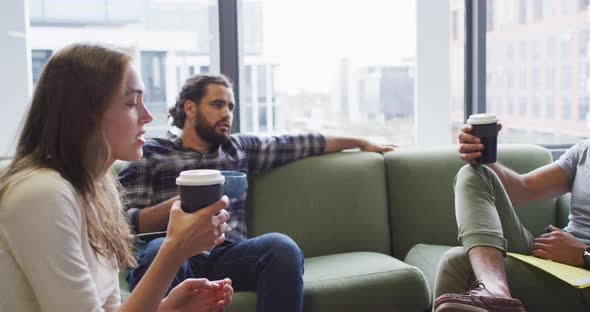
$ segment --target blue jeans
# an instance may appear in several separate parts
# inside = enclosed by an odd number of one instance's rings
[[[270,233],[261,236],[236,242],[227,242],[214,248],[208,256],[198,255],[191,257],[183,263],[168,291],[186,279],[204,277],[214,281],[222,278],[230,277],[235,291],[257,291],[257,311],[302,311],[303,305],[303,253],[292,239],[285,235],[277,233]],[[136,256],[139,264],[138,268],[130,269],[127,280],[132,291],[153,261],[162,243],[164,238],[156,238],[141,246]]]

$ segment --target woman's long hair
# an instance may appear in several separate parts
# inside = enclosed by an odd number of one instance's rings
[[[126,52],[98,45],[82,44],[72,44],[58,51],[48,61],[37,83],[29,110],[20,134],[14,159],[0,175],[0,200],[18,183],[40,168],[49,168],[56,171],[74,187],[84,212],[90,244],[96,254],[109,258],[115,256],[120,267],[136,264],[133,254],[133,237],[124,216],[117,191],[118,185],[114,172],[110,171],[106,176],[101,174],[108,165],[111,151],[103,131],[102,120],[108,107],[116,96],[123,94],[126,73],[132,60]]]

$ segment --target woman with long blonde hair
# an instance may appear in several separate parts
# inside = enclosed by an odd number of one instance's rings
[[[49,59],[38,82],[19,138],[15,156],[7,168],[0,173],[0,311],[220,311],[231,302],[233,291],[230,279],[210,282],[204,279],[190,279],[179,285],[163,298],[177,271],[185,259],[224,241],[229,215],[224,209],[228,204],[225,197],[210,206],[191,214],[183,213],[177,201],[170,214],[167,237],[159,254],[141,282],[122,305],[119,294],[118,267],[134,266],[133,237],[122,213],[114,175],[110,168],[116,160],[135,160],[141,157],[144,140],[144,125],[153,119],[143,102],[143,84],[127,53],[100,45],[76,44],[63,48]]]

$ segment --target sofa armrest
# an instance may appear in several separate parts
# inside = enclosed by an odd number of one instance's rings
[[[571,197],[571,193],[568,193],[558,198],[557,197],[556,217],[557,225],[560,229],[564,227],[568,224],[569,220],[570,206]]]

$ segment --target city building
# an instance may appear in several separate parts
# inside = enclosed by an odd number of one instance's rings
[[[414,80],[412,68],[409,66],[373,66],[360,68],[360,79],[358,83],[359,93],[359,100],[362,104],[359,110],[368,115],[369,118],[375,118],[381,115],[384,120],[392,120],[393,118],[408,117],[413,114],[414,106]]]
[[[487,0],[487,57],[486,72],[487,88],[486,101],[488,112],[496,112],[507,129],[501,137],[505,142],[522,141],[550,144],[573,142],[588,136],[590,129],[588,100],[590,75],[588,46],[590,42],[590,28],[587,1],[521,0]],[[452,59],[452,75],[461,76],[464,70],[462,52],[464,39],[457,26],[463,19],[463,1],[453,1],[452,6],[452,44],[453,54],[462,56]],[[456,122],[462,119],[462,92],[461,80],[451,79],[455,86],[452,90],[453,118]]]

